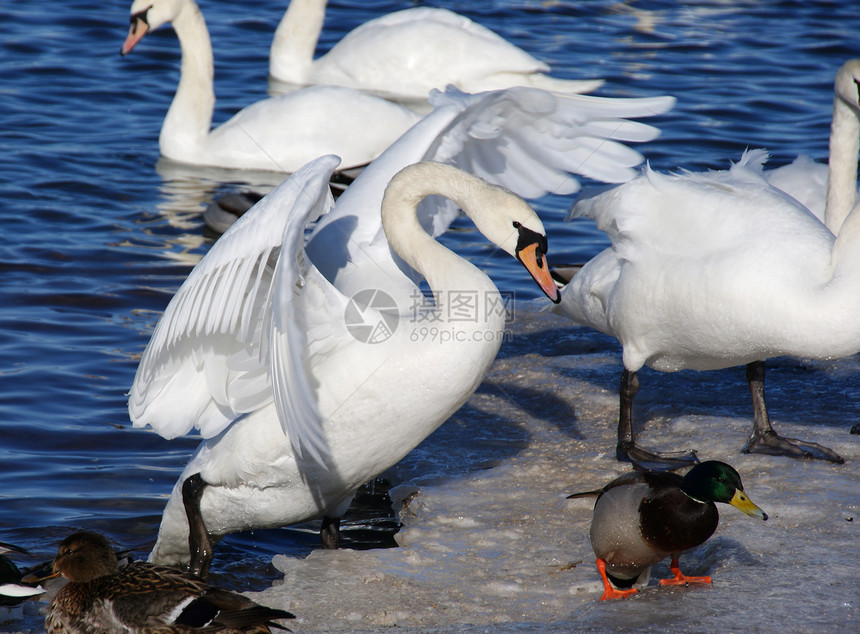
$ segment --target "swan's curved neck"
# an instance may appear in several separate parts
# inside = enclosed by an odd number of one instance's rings
[[[810,350],[798,349],[797,356],[811,356],[817,358],[838,358],[856,353],[860,348],[860,330],[856,327],[857,316],[860,311],[860,295],[857,291],[860,274],[860,212],[849,213],[840,227],[832,248],[830,262],[830,276],[826,283],[814,285],[811,295],[806,296],[803,301],[796,303],[806,316],[805,320],[798,320],[804,332],[794,334],[797,340],[802,341],[807,336],[812,336],[814,342]]]
[[[297,84],[304,84],[309,82],[316,46],[324,21],[327,0],[290,0],[289,5],[275,32],[270,51],[270,75],[280,80]]]
[[[439,243],[424,231],[417,218],[417,205],[427,196],[436,194],[451,199],[480,227],[480,220],[492,214],[492,201],[498,194],[497,190],[480,179],[449,166],[436,163],[423,163],[398,173],[390,182],[382,202],[382,223],[391,248],[410,266],[425,278],[438,304],[458,291],[467,291],[482,303],[499,297],[498,291],[490,278],[474,266]]]
[[[860,121],[854,108],[845,103],[837,94],[834,98],[834,105],[829,150],[829,165],[825,214],[825,225],[837,236],[845,220],[851,212],[856,202],[858,150],[860,152]]]
[[[159,139],[159,144],[162,154],[172,159],[179,160],[192,157],[205,142],[209,134],[215,102],[213,83],[214,67],[212,48],[207,28],[201,10],[193,3],[184,3],[179,13],[172,21],[181,49],[181,71],[177,90],[164,120]]]

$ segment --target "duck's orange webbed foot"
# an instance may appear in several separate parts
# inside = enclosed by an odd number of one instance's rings
[[[604,584],[604,592],[600,600],[621,599],[629,596],[638,592],[637,588],[633,588],[621,590],[614,587],[609,580],[606,574],[606,562],[598,557],[597,562],[597,567]]]
[[[679,563],[677,558],[673,558],[670,565],[670,570],[674,573],[674,578],[660,580],[660,585],[663,586],[686,585],[692,583],[712,584],[712,580],[710,576],[687,576],[682,573],[679,567]]]

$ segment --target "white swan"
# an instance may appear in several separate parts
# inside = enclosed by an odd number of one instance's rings
[[[152,560],[173,563],[188,559],[188,527],[183,506],[183,482],[189,481],[188,499],[197,494],[197,478],[226,485],[202,488],[203,519],[195,530],[202,543],[207,530],[216,535],[240,528],[297,522],[302,518],[325,516],[326,543],[336,542],[337,518],[345,511],[360,477],[371,477],[377,464],[368,465],[365,451],[353,443],[347,455],[338,457],[337,475],[304,459],[298,464],[324,480],[326,491],[309,490],[295,475],[297,463],[289,441],[276,435],[280,428],[276,408],[299,405],[310,412],[313,405],[299,399],[279,404],[274,398],[308,391],[298,376],[275,371],[261,361],[283,353],[278,341],[269,334],[275,319],[266,293],[275,287],[270,266],[293,259],[278,258],[282,233],[261,220],[240,220],[195,270],[163,316],[144,355],[130,394],[129,413],[136,426],[150,425],[165,437],[175,437],[197,427],[207,439],[178,481],[166,508]],[[586,97],[557,97],[539,90],[520,88],[469,96],[454,90],[434,96],[436,108],[368,166],[339,198],[334,209],[318,222],[305,250],[314,267],[338,290],[325,295],[307,286],[301,296],[326,307],[342,320],[345,299],[374,288],[393,298],[408,298],[416,308],[417,282],[424,274],[413,269],[412,250],[400,257],[393,253],[379,213],[385,189],[400,169],[420,161],[447,162],[526,196],[577,191],[579,184],[569,171],[611,180],[629,179],[642,156],[611,138],[646,140],[658,133],[653,127],[612,117],[622,112],[657,113],[667,110],[675,100],[663,97],[633,100],[608,100]],[[332,324],[324,317],[297,330],[310,333],[309,352],[320,355],[320,366],[312,372],[327,372],[326,355],[336,356],[345,339],[343,321]],[[458,209],[433,196],[419,203],[420,224],[435,236],[444,231]],[[423,438],[427,426],[406,416],[397,445],[381,455],[390,457]],[[317,163],[288,187],[317,186],[332,167]],[[347,386],[359,375],[345,361],[332,368],[333,378]],[[219,327],[233,331],[240,326],[241,340],[256,338],[257,346],[235,345],[232,334],[216,347]],[[393,361],[405,381],[422,357],[411,356]],[[328,442],[347,445],[362,430],[350,428]],[[383,365],[374,355],[383,348],[361,347],[361,361]],[[276,221],[283,223],[311,203],[298,199],[298,210],[283,209]],[[443,389],[441,377],[424,383],[428,397]],[[269,252],[244,251],[262,240]],[[238,300],[250,284],[255,289],[244,303]],[[274,205],[271,195],[259,204],[270,211]],[[278,196],[285,206],[290,200],[285,187]],[[290,432],[290,441],[315,436]],[[324,412],[335,406],[328,400],[318,401]],[[366,403],[391,396],[373,393]],[[375,403],[383,413],[396,405]],[[266,433],[257,433],[257,425],[266,425]],[[440,347],[451,353],[457,345]],[[281,318],[280,329],[291,323]],[[218,277],[208,270],[225,271]],[[281,484],[268,490],[266,483]]]
[[[183,473],[165,512],[153,561],[188,560],[187,511],[194,538],[208,551],[208,536],[250,528],[288,525],[322,516],[340,517],[358,487],[395,463],[449,417],[477,387],[496,353],[506,321],[502,298],[486,275],[436,242],[421,227],[415,214],[418,203],[431,193],[452,197],[490,240],[521,261],[551,297],[556,296],[544,255],[546,242],[542,224],[528,205],[515,195],[450,166],[425,162],[405,168],[390,181],[382,205],[382,221],[393,249],[427,280],[438,302],[434,308],[417,306],[415,296],[390,297],[375,290],[368,278],[369,297],[349,299],[329,283],[302,251],[304,225],[333,204],[327,183],[339,160],[329,155],[299,170],[232,226],[190,274],[166,310],[141,361],[131,394],[130,409],[136,426],[148,423],[168,437],[187,432],[194,424],[206,438]],[[456,295],[477,300],[466,319],[457,319],[446,303]],[[448,336],[445,341],[421,333],[431,314],[437,327]],[[193,559],[192,570],[206,571],[206,557]],[[170,394],[153,403],[153,393]]]
[[[790,164],[764,173],[769,183],[781,189],[799,201],[823,221],[833,234],[838,234],[842,224],[857,204],[857,157],[860,150],[860,122],[856,116],[858,81],[860,74],[860,59],[852,59],[844,63],[837,72],[834,88],[833,115],[829,143],[828,165],[816,163],[803,154]]]
[[[645,466],[674,461],[636,446],[632,430],[632,400],[638,389],[637,371],[644,365],[668,372],[684,369],[709,370],[745,364],[755,412],[753,432],[743,451],[821,458],[841,463],[839,455],[817,444],[779,437],[771,426],[764,400],[764,359],[784,355],[824,359],[843,357],[860,351],[860,295],[856,291],[860,276],[860,213],[850,213],[836,237],[813,213],[764,179],[761,166],[766,154],[761,150],[749,152],[730,171],[666,176],[648,170],[641,177],[576,205],[572,214],[593,218],[613,244],[586,264],[564,289],[558,310],[576,321],[618,338],[623,347],[623,358],[617,455]],[[860,115],[859,91],[853,80],[836,84],[855,117]],[[846,189],[854,190],[855,176],[842,182]]]
[[[325,15],[327,0],[291,0],[275,32],[270,52],[270,75],[277,80],[297,85],[319,84],[347,86],[405,100],[425,100],[431,89],[444,89],[450,84],[466,92],[475,92],[519,86],[528,86],[567,93],[582,93],[594,90],[602,85],[602,80],[564,80],[548,76],[549,67],[488,29],[465,17],[444,9],[432,8],[413,8],[395,12],[366,22],[349,33],[327,53],[318,59],[313,58]]]
[[[259,101],[245,108],[215,129],[210,131],[215,100],[213,88],[213,58],[210,40],[203,16],[193,0],[135,0],[131,7],[131,27],[121,52],[127,55],[146,33],[168,22],[172,23],[182,49],[181,75],[175,96],[165,117],[159,138],[159,148],[163,156],[182,163],[230,168],[291,172],[320,154],[335,153],[343,157],[342,170],[364,165],[377,156],[419,118],[414,112],[378,97],[343,87],[319,86]]]

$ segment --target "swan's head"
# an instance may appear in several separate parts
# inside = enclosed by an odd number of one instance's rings
[[[461,206],[477,227],[489,240],[517,259],[524,266],[541,289],[555,303],[559,303],[561,298],[557,286],[551,276],[546,256],[547,252],[547,239],[544,226],[530,205],[519,196],[503,187],[494,185],[465,172],[467,178],[476,182],[473,186],[480,194],[476,199],[477,203],[467,210],[465,206]]]
[[[540,228],[531,229],[518,220],[512,220],[511,225],[516,232],[517,242],[513,254],[525,267],[535,281],[546,295],[555,303],[559,303],[561,298],[558,288],[551,276],[546,256],[547,248],[547,239],[541,223],[530,207],[529,209]]]
[[[165,24],[173,21],[180,13],[186,3],[181,0],[134,0],[130,10],[130,27],[128,35],[120,50],[122,55],[128,54],[134,47],[148,32],[156,29]]]
[[[436,194],[450,199],[458,205],[488,239],[521,262],[545,294],[555,303],[560,302],[560,294],[551,276],[546,258],[547,242],[545,230],[540,220],[532,209],[523,199],[506,189],[492,184],[472,174],[447,164],[435,162],[421,162],[405,167],[393,177],[386,188],[382,204],[383,226],[393,249],[416,270],[422,271],[421,263],[413,258],[408,242],[401,234],[400,228],[411,215],[415,234],[426,236],[415,215],[419,202],[428,196]]]
[[[843,64],[837,72],[835,83],[835,92],[837,97],[852,108],[856,112],[860,112],[860,59],[855,58],[847,61]]]

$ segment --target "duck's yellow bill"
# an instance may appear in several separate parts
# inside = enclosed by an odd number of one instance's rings
[[[744,492],[740,490],[736,490],[734,495],[728,504],[730,504],[749,516],[758,518],[764,520],[768,520],[768,515],[748,498]]]

